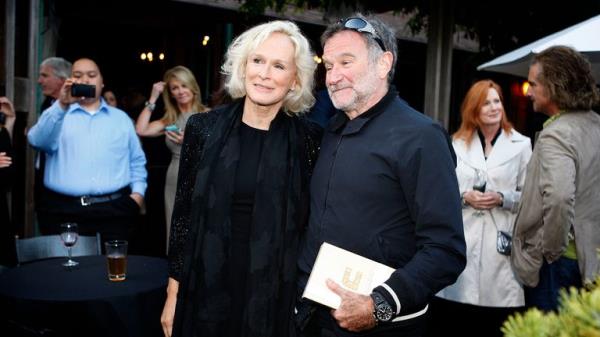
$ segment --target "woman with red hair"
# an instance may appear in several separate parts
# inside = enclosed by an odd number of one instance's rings
[[[473,84],[467,93],[461,108],[462,123],[459,129],[453,136],[453,146],[457,156],[457,166],[456,170],[463,207],[463,219],[465,239],[467,244],[467,266],[456,282],[438,293],[438,299],[434,302],[452,324],[440,325],[447,329],[454,326],[457,330],[455,335],[445,330],[445,335],[501,336],[500,327],[508,315],[524,305],[523,289],[514,276],[510,264],[510,241],[525,175],[526,167],[532,152],[530,139],[518,133],[507,119],[502,102],[502,91],[498,84],[490,80],[482,80]],[[482,182],[477,182],[477,175],[481,176]],[[434,318],[437,311],[434,305]]]

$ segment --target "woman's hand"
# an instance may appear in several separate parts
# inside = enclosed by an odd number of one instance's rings
[[[149,100],[150,103],[156,103],[157,100],[164,90],[165,86],[165,82],[160,81],[155,83],[154,82]]]
[[[3,124],[4,128],[8,131],[10,138],[12,139],[13,132],[14,126],[16,120],[16,116],[14,106],[12,102],[6,97],[2,96],[0,99],[0,114],[4,114],[5,118]]]
[[[167,290],[167,297],[163,311],[161,315],[161,323],[165,337],[171,337],[174,319],[175,310],[177,301],[177,297],[179,282],[172,278],[169,278]]]
[[[467,204],[474,208],[474,209],[483,210],[491,209],[502,204],[502,198],[500,194],[494,191],[484,192],[484,193],[474,190],[470,190],[464,193],[463,197]]]
[[[0,111],[5,114],[7,118],[14,117],[15,117],[15,113],[13,103],[6,97],[0,97]]]
[[[6,155],[6,153],[4,152],[0,152],[0,168],[4,168],[8,167],[12,164],[12,160],[10,156]]]
[[[184,133],[182,130],[181,132],[175,131],[165,131],[165,134],[168,139],[177,144],[181,144],[180,145],[183,143]]]

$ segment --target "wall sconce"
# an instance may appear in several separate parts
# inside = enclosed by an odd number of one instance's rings
[[[316,54],[313,58],[314,62],[318,64],[321,64],[322,63],[322,59],[318,56]]]
[[[526,81],[521,85],[521,89],[523,96],[527,96],[527,95],[529,88],[530,85],[528,81]]]
[[[203,38],[202,45],[205,46],[207,45],[210,38],[208,35],[205,35]]]

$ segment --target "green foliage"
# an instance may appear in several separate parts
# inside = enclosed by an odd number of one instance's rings
[[[600,278],[598,278],[595,283],[587,289],[581,289],[571,288],[567,291],[565,290],[561,291],[561,298],[558,313],[551,312],[545,313],[537,309],[531,309],[523,314],[518,313],[510,317],[504,324],[502,328],[505,337],[600,337],[600,287],[596,286],[600,283]]]
[[[447,15],[454,15],[456,25],[461,27],[468,38],[478,38],[480,45],[480,51],[486,54],[497,55],[510,51],[518,47],[582,21],[600,13],[600,0],[571,0],[567,3],[556,2],[552,3],[547,0],[508,0],[492,3],[488,1],[474,0],[455,0],[454,12]],[[408,24],[413,33],[418,32],[427,27],[427,21],[430,11],[430,6],[435,6],[435,2],[428,0],[276,0],[237,0],[242,3],[241,10],[250,16],[256,16],[262,14],[267,9],[273,9],[279,12],[283,11],[286,5],[296,6],[300,8],[320,8],[326,13],[334,8],[344,7],[365,12],[379,13],[389,11],[396,13],[409,13],[414,14]]]
[[[552,337],[556,336],[555,331],[556,331],[557,319],[556,314],[552,313],[546,314],[539,310],[534,308],[524,313],[525,314],[518,313],[509,317],[502,327],[502,331],[505,337]]]

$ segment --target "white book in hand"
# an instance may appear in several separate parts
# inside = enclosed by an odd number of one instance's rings
[[[322,304],[334,309],[338,308],[342,299],[327,287],[326,280],[331,279],[346,289],[364,295],[369,295],[373,289],[386,281],[395,270],[390,267],[325,242],[321,246],[302,297]]]

